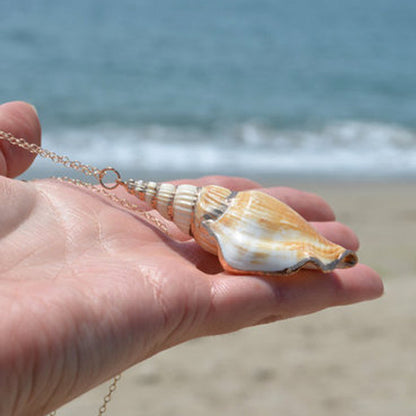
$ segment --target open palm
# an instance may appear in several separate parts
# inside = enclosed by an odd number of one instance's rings
[[[96,194],[69,184],[51,180],[36,181],[27,183],[0,176],[0,308],[4,313],[0,320],[0,414],[33,415],[46,413],[131,365],[175,344],[200,336],[227,332],[248,326],[312,312],[326,307],[355,302],[376,297],[382,293],[382,285],[377,275],[370,269],[362,265],[326,275],[316,272],[304,271],[290,277],[263,278],[244,276],[233,276],[223,273],[216,257],[204,252],[188,237],[184,236],[171,225],[169,237],[141,216],[127,211]],[[359,243],[348,228],[336,222],[328,205],[319,197],[286,188],[274,188],[267,191],[285,201],[297,210],[328,238],[349,248],[356,249]],[[0,128],[37,142],[39,134],[36,115],[28,106],[21,103],[0,106]],[[12,177],[24,170],[31,161],[26,155],[0,142],[3,157],[0,161],[0,170]],[[217,177],[191,181],[196,184],[214,183],[238,190],[257,186],[252,182],[241,179]]]

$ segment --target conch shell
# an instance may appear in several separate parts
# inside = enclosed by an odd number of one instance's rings
[[[301,269],[317,269],[327,273],[337,268],[353,267],[358,261],[355,253],[329,241],[308,224],[299,214],[282,202],[264,193],[255,190],[235,192],[220,186],[212,185],[202,187],[130,180],[122,183],[128,191],[155,208],[163,217],[175,223],[181,231],[190,234],[202,248],[218,257],[224,270],[233,274],[256,275],[264,276],[271,275],[289,275]]]

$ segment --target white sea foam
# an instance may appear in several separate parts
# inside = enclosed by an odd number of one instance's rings
[[[207,131],[187,128],[152,126],[134,129],[120,129],[113,127],[103,126],[92,129],[84,129],[49,131],[44,132],[44,146],[77,159],[99,166],[111,165],[130,170],[172,173],[206,174],[216,173],[248,176],[281,174],[296,175],[317,175],[353,177],[385,177],[401,175],[416,176],[416,132],[394,125],[349,121],[332,123],[320,129],[300,130],[277,130],[250,123]]]

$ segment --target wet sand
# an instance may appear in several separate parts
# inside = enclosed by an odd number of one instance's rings
[[[240,331],[229,335],[195,340],[162,353],[124,373],[117,392],[108,407],[107,415],[141,416],[164,415],[220,415],[353,416],[416,415],[416,183],[330,183],[296,182],[297,188],[316,192],[325,197],[335,209],[338,219],[352,227],[361,239],[360,260],[375,268],[383,276],[386,292],[382,299],[340,308],[333,308],[308,316]],[[58,415],[90,416],[96,413],[107,390],[107,383],[86,394],[59,410]]]

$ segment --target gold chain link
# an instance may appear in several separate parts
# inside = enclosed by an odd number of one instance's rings
[[[116,389],[117,388],[117,384],[121,377],[121,374],[117,374],[114,378],[109,386],[107,395],[105,396],[104,397],[102,406],[99,408],[98,412],[98,416],[101,416],[106,412],[107,408],[107,404],[110,402],[112,395]]]
[[[98,410],[98,416],[101,416],[106,412],[108,403],[110,402],[113,394],[117,388],[118,383],[121,378],[121,374],[117,374],[113,379],[111,383],[108,388],[108,393],[104,396],[103,401],[103,403]],[[50,412],[47,416],[56,416],[57,412],[55,409],[54,411]]]
[[[137,205],[125,199],[119,197],[108,191],[117,187],[117,181],[115,186],[104,184],[104,176],[109,172],[115,173],[119,181],[120,177],[119,173],[112,168],[99,169],[93,166],[84,164],[78,161],[72,161],[66,156],[61,156],[51,151],[44,149],[37,145],[30,143],[23,138],[17,138],[10,133],[6,132],[0,130],[0,139],[34,154],[38,155],[53,162],[74,170],[79,171],[86,175],[95,177],[101,187],[80,180],[67,177],[55,177],[59,181],[71,183],[76,186],[88,189],[93,192],[103,195],[114,202],[129,210],[141,213],[149,222],[151,222],[164,233],[168,235],[168,227],[165,223],[148,212],[143,210]],[[108,403],[109,403],[113,394],[117,387],[117,384],[121,377],[121,374],[117,374],[109,385],[108,392],[103,399],[103,403],[98,411],[98,416],[102,416],[106,412]],[[56,410],[48,414],[47,416],[56,416]]]

